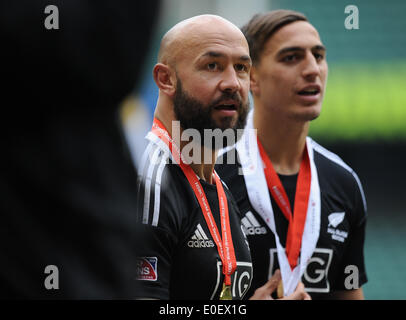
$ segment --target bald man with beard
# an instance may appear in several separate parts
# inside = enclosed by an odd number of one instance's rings
[[[239,29],[227,20],[217,16],[205,15],[188,19],[177,24],[163,36],[157,62],[153,70],[153,77],[159,89],[159,94],[152,131],[146,136],[149,142],[142,159],[139,174],[141,210],[140,215],[145,245],[139,259],[138,278],[140,285],[139,296],[143,298],[164,299],[241,299],[249,288],[252,275],[252,267],[248,244],[242,231],[236,205],[229,191],[214,171],[217,150],[205,145],[201,139],[181,140],[175,136],[181,136],[191,132],[200,136],[204,129],[235,129],[244,127],[248,109],[249,73],[251,63],[247,42]],[[193,146],[190,154],[183,151],[188,144]],[[189,155],[195,160],[187,161]],[[201,156],[196,157],[197,149]]]
[[[180,22],[167,32],[162,39],[157,63],[153,70],[154,79],[159,89],[159,95],[152,129],[147,136],[149,143],[145,151],[139,171],[140,201],[141,201],[140,222],[143,227],[145,244],[138,263],[139,297],[155,299],[243,299],[250,285],[252,276],[252,264],[248,245],[240,223],[238,208],[230,192],[214,170],[218,150],[202,138],[204,130],[235,130],[244,128],[249,107],[248,98],[251,61],[247,42],[240,30],[230,22],[218,16],[200,15]],[[268,293],[265,297],[270,298],[270,292],[275,290],[280,274],[274,278],[262,288]],[[302,297],[305,292],[294,292]]]

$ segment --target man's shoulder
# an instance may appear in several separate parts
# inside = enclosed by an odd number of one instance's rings
[[[177,164],[173,162],[170,154],[158,146],[149,144],[146,149],[138,171],[138,176],[140,203],[139,207],[142,214],[142,219],[143,223],[148,223],[153,225],[157,225],[158,221],[162,221],[163,215],[169,218],[169,216],[175,216],[180,219],[183,212],[193,204],[193,195],[188,196],[187,180],[184,175],[181,169]]]
[[[327,171],[331,174],[341,176],[346,179],[351,179],[349,180],[355,179],[356,174],[354,170],[338,155],[322,146],[313,140],[311,140],[312,147],[314,154],[314,160],[319,172],[320,171]]]
[[[365,196],[361,182],[356,172],[340,157],[338,155],[322,146],[313,140],[310,140],[314,154],[314,161],[317,168],[319,182],[321,186],[334,184],[336,188],[340,188],[344,192],[353,193],[354,189],[358,189],[358,191],[361,195],[365,208],[366,206]]]
[[[168,150],[164,149],[160,146],[151,142],[147,145],[142,157],[140,165],[138,168],[138,172],[140,180],[145,183],[157,183],[161,184],[163,177],[167,180],[173,180],[172,183],[176,181],[183,181],[183,174],[179,166],[174,162],[170,153]]]

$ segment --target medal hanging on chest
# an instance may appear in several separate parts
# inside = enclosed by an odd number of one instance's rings
[[[215,221],[208,201],[201,184],[193,169],[182,161],[181,152],[170,136],[168,132],[160,121],[155,118],[153,122],[152,132],[166,144],[171,152],[174,159],[179,165],[193,190],[198,201],[211,235],[216,244],[219,255],[223,266],[222,271],[225,277],[222,290],[220,296],[220,300],[232,300],[231,285],[231,276],[235,271],[237,266],[234,247],[232,240],[227,199],[224,190],[221,180],[214,170],[213,176],[216,186],[219,202],[221,229],[221,237]]]
[[[231,285],[227,285],[224,283],[223,282],[222,292],[221,290],[220,296],[220,300],[232,300]]]

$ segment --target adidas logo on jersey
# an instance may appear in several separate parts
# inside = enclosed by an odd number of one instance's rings
[[[188,247],[193,248],[205,248],[214,247],[214,245],[213,241],[208,238],[200,224],[198,224],[193,236],[190,238],[192,239],[187,242]]]
[[[266,228],[260,225],[258,221],[255,217],[253,213],[249,210],[245,215],[245,217],[241,219],[242,225],[243,225],[243,229],[247,236],[248,235],[259,235],[266,234],[267,232]]]

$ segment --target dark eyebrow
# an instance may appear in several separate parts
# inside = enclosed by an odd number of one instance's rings
[[[203,57],[207,57],[222,58],[226,56],[225,54],[219,52],[213,51],[208,51],[201,56]],[[243,55],[239,57],[239,60],[243,60],[242,61],[251,63],[251,59],[249,55]]]
[[[240,56],[239,59],[245,62],[247,62],[251,63],[251,59],[250,56],[246,55],[242,55],[244,56]]]
[[[326,47],[322,45],[317,45],[313,47],[312,50],[324,51],[325,52],[327,51]]]
[[[218,58],[223,57],[224,57],[226,56],[222,53],[213,51],[209,51],[205,53],[201,56],[203,57],[207,57],[206,56]]]
[[[289,52],[298,52],[296,51],[302,52],[306,50],[302,47],[288,47],[280,50],[277,54],[277,56],[280,56]],[[326,51],[326,48],[322,45],[316,45],[310,49],[313,51],[313,50],[322,51]]]

